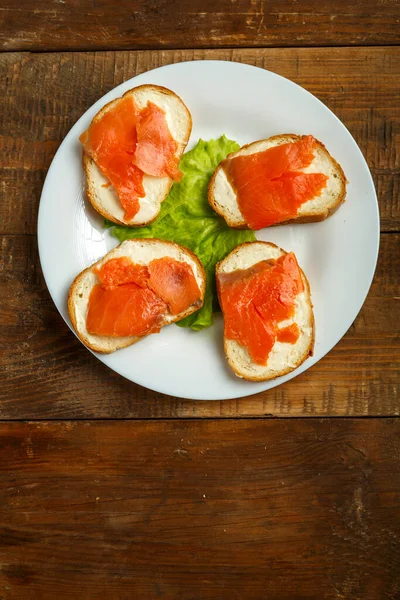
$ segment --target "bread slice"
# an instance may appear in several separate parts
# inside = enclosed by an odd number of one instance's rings
[[[265,366],[254,363],[247,349],[236,341],[224,338],[224,348],[229,364],[237,376],[250,381],[266,381],[287,374],[301,365],[307,358],[313,354],[314,340],[314,321],[309,282],[300,268],[305,291],[299,293],[295,301],[296,306],[294,317],[281,323],[279,328],[288,326],[295,322],[300,330],[300,336],[295,344],[276,342],[271,351]],[[249,268],[263,260],[276,259],[287,253],[276,245],[268,242],[257,242],[245,242],[236,247],[227,257],[217,264],[216,271],[217,290],[220,298],[221,291],[219,275]]]
[[[297,217],[279,224],[294,223],[305,223],[323,220],[335,212],[340,205],[345,200],[346,190],[346,179],[342,168],[330,154],[322,143],[318,141],[314,160],[308,167],[299,170],[308,173],[322,173],[328,176],[327,184],[320,194],[306,202],[299,208]],[[210,180],[208,191],[208,200],[213,209],[224,218],[228,225],[235,228],[248,228],[247,224],[237,202],[237,196],[224,170],[224,161],[221,161]],[[291,134],[283,134],[274,136],[264,140],[254,142],[244,146],[238,151],[229,155],[226,160],[243,155],[248,155],[264,151],[272,147],[300,140],[303,136]]]
[[[143,185],[145,192],[145,197],[139,199],[140,209],[133,219],[127,221],[124,216],[125,212],[119,200],[117,192],[104,175],[91,157],[84,150],[83,155],[83,166],[86,177],[88,199],[97,212],[114,223],[132,226],[143,226],[156,218],[161,208],[161,204],[168,194],[173,182],[170,177],[156,177],[144,174],[143,179]],[[172,136],[178,144],[177,158],[180,159],[186,147],[191,133],[192,123],[191,115],[187,107],[178,95],[166,88],[154,85],[142,85],[126,92],[124,96],[131,95],[139,109],[146,107],[149,100],[165,111],[167,123]],[[106,112],[120,101],[120,97],[110,102],[99,111],[92,121],[95,122]]]
[[[112,258],[127,257],[137,264],[146,265],[156,258],[171,257],[178,261],[186,262],[192,269],[201,294],[201,301],[196,303],[183,312],[177,315],[165,314],[163,322],[163,326],[180,320],[198,310],[203,304],[206,281],[206,277],[204,268],[197,256],[187,249],[175,243],[158,239],[131,239],[124,242],[107,254],[101,259],[80,273],[73,282],[70,288],[68,298],[68,309],[71,322],[79,339],[91,350],[102,353],[110,353],[118,349],[126,347],[137,342],[145,336],[136,336],[120,337],[89,334],[87,330],[86,323],[90,293],[99,280],[94,271],[94,267],[100,267]]]

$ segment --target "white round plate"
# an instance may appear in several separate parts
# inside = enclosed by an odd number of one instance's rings
[[[67,308],[67,295],[70,284],[79,272],[101,257],[118,243],[103,227],[103,220],[86,203],[79,137],[102,106],[133,87],[144,84],[157,84],[170,88],[182,97],[192,113],[193,129],[188,149],[194,146],[200,137],[206,140],[225,135],[241,144],[283,133],[311,134],[321,141],[342,166],[349,182],[346,202],[333,216],[320,223],[273,227],[257,233],[259,239],[273,242],[288,251],[294,251],[310,282],[316,322],[315,355],[293,372],[270,382],[254,383],[238,379],[228,367],[223,352],[223,326],[221,316],[216,316],[214,326],[199,333],[172,325],[132,346],[109,355],[96,354],[97,358],[118,373],[136,383],[162,393],[189,399],[224,399],[242,397],[275,387],[291,379],[316,363],[338,342],[353,322],[365,299],[375,270],[379,243],[379,216],[375,191],[369,169],[355,141],[344,126],[330,110],[311,94],[287,79],[262,69],[234,62],[216,61],[194,61],[165,66],[142,74],[116,87],[92,106],[72,128],[61,145],[50,167],[41,197],[38,224],[38,236],[41,265],[49,291],[64,320],[70,325]]]

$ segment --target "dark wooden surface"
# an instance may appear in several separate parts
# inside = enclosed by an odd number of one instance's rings
[[[400,525],[399,518],[400,478],[400,421],[392,419],[317,420],[313,419],[263,421],[249,420],[204,421],[19,423],[0,424],[0,596],[3,600],[38,599],[112,600],[133,598],[202,600],[321,599],[397,600],[400,596]]]
[[[400,363],[400,275],[399,252],[400,243],[399,154],[395,146],[399,138],[400,53],[398,48],[324,48],[68,53],[13,53],[0,55],[0,74],[5,90],[0,119],[0,211],[1,269],[0,273],[1,315],[5,337],[0,368],[0,418],[136,418],[327,415],[399,415]],[[354,136],[366,157],[376,184],[381,214],[382,241],[377,273],[368,298],[358,318],[347,334],[329,354],[310,370],[283,386],[250,398],[224,402],[196,402],[164,397],[127,382],[110,371],[85,350],[70,332],[58,314],[47,292],[40,272],[35,234],[40,192],[51,159],[69,128],[96,99],[122,81],[149,69],[172,61],[218,58],[246,62],[281,73],[313,92],[341,118]]]
[[[400,6],[398,0],[317,0],[217,0],[119,0],[115,3],[108,0],[18,0],[0,0],[0,48],[7,50],[27,50],[31,51],[68,50],[230,47],[371,45],[395,44],[399,42]]]
[[[222,0],[218,2],[191,0],[81,0],[0,0],[0,408],[0,600],[152,600],[156,598],[191,600],[398,600],[400,596],[400,307],[399,99],[400,95],[400,3],[396,0],[281,0]],[[38,260],[36,225],[41,188],[52,157],[71,126],[95,100],[124,80],[152,68],[169,63],[209,58],[239,61],[275,71],[302,85],[328,105],[348,127],[368,161],[377,190],[381,219],[381,247],[376,275],[366,302],[354,324],[336,347],[312,369],[277,389],[244,399],[221,402],[197,402],[162,396],[128,382],[107,369],[81,346],[61,319],[45,287]]]

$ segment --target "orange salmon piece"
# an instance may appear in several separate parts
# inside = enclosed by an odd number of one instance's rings
[[[166,119],[165,113],[160,107],[149,101],[147,105],[141,112],[137,124],[137,144],[133,161],[136,166],[144,172],[150,175],[158,177],[170,177],[178,182],[184,174],[178,168],[178,160],[176,156],[178,145],[170,133]]]
[[[173,258],[165,257],[165,258],[152,260],[149,266],[149,272],[150,276],[148,285],[154,292],[168,304],[171,314],[175,315],[181,313],[201,298],[201,294],[192,269],[188,263],[174,260]]]
[[[138,199],[145,196],[143,185],[143,172],[131,162],[136,149],[137,139],[136,129],[139,112],[131,96],[121,97],[118,103],[108,109],[79,137],[85,151],[96,163],[99,168],[115,189],[125,213],[125,217],[128,221],[133,218],[139,210],[139,203]]]
[[[277,341],[284,343],[290,343],[294,344],[298,340],[300,333],[298,326],[296,323],[291,324],[291,325],[281,329],[279,329],[277,336]]]
[[[128,283],[108,289],[100,285],[95,285],[91,292],[89,300],[89,308],[86,323],[87,329],[91,334],[114,336],[140,336],[155,332],[160,330],[162,317],[168,306],[156,294],[147,288],[142,288],[133,283]]]
[[[236,193],[239,207],[246,221],[251,228],[256,230],[295,218],[299,209],[302,204],[320,194],[326,185],[328,177],[322,173],[304,173],[298,170],[309,166],[314,158],[314,151],[316,140],[311,136],[304,136],[298,141],[279,145],[260,152],[244,156],[238,156],[225,161],[224,169]]]
[[[224,316],[225,338],[236,341],[248,349],[250,355],[254,362],[261,365],[266,365],[270,353],[276,341],[295,343],[300,334],[296,323],[279,331],[279,323],[294,316],[296,296],[305,289],[296,258],[292,252],[273,260],[264,260],[248,269],[238,271],[231,273],[218,275],[221,305]]]
[[[134,283],[142,288],[147,287],[149,276],[148,266],[135,264],[132,260],[127,257],[119,257],[108,260],[100,269],[96,268],[93,270],[99,278],[102,285],[107,288],[111,288],[126,283]]]

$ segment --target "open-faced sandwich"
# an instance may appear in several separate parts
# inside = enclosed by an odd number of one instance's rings
[[[179,162],[190,136],[192,124],[190,113],[180,97],[168,89],[154,85],[142,85],[126,92],[123,96],[109,103],[99,111],[88,128],[80,137],[83,147],[83,165],[86,176],[87,194],[89,200],[97,212],[115,223],[136,226],[144,225],[155,219],[159,212],[162,201],[166,198],[173,181],[179,181],[182,175],[179,169]]]
[[[206,279],[204,268],[196,256],[189,250],[175,243],[157,239],[132,239],[124,242],[101,259],[78,275],[71,285],[68,298],[69,315],[73,326],[80,340],[89,348],[97,352],[108,353],[135,343],[149,334],[159,332],[162,327],[180,320],[198,310],[203,304]]]
[[[298,367],[313,353],[314,337],[314,321],[309,284],[293,253],[287,253],[272,243],[264,242],[251,242],[239,245],[223,260],[218,263],[216,270],[217,289],[224,320],[224,350],[230,366],[238,376],[251,381],[264,381],[286,374]]]
[[[295,222],[304,223],[323,220],[335,211],[345,199],[346,191],[346,180],[342,168],[329,153],[323,144],[310,135],[304,136],[286,134],[279,135],[244,146],[238,151],[229,155],[216,169],[209,185],[208,198],[210,204],[218,214],[222,216],[229,226],[237,228],[250,228],[256,230],[281,223]]]

